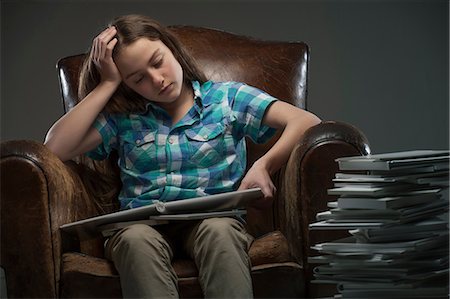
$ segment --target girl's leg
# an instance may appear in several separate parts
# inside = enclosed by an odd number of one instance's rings
[[[177,277],[171,265],[171,261],[173,256],[172,250],[168,243],[159,232],[149,226],[141,224],[136,224],[125,228],[118,232],[109,240],[106,246],[105,254],[108,259],[112,260],[119,273],[124,298],[178,298],[177,281]]]
[[[186,250],[194,260],[199,270],[199,281],[204,293],[205,298],[253,298],[253,293],[250,267],[250,261],[247,252],[253,238],[247,234],[243,224],[232,218],[210,218],[202,221],[191,230],[187,237],[186,245]]]

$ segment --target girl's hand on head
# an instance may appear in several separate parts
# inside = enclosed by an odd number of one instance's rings
[[[91,51],[90,56],[101,76],[101,80],[103,81],[113,82],[119,84],[122,80],[120,73],[112,57],[112,52],[114,48],[118,41],[115,37],[117,30],[113,27],[109,27],[99,34],[93,41],[92,47]]]
[[[264,195],[264,197],[252,204],[252,207],[263,209],[271,206],[276,189],[273,183],[268,171],[262,162],[258,160],[253,165],[248,171],[244,177],[238,190],[243,190],[253,188],[261,188]]]

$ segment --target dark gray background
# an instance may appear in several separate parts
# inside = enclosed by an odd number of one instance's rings
[[[307,42],[311,51],[308,109],[323,119],[345,121],[358,127],[367,135],[374,153],[411,149],[437,149],[448,148],[449,125],[448,121],[449,105],[448,67],[449,9],[448,1],[427,0],[359,1],[327,1],[323,0],[295,1],[232,1],[205,0],[187,1],[83,1],[79,0],[59,1],[1,0],[1,140],[30,139],[42,141],[47,130],[62,113],[62,108],[55,64],[59,58],[85,51],[98,31],[102,29],[110,19],[118,15],[133,13],[146,14],[166,24],[185,24],[211,27],[263,39]]]

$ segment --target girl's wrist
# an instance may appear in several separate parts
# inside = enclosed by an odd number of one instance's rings
[[[97,87],[100,89],[104,89],[108,90],[111,95],[116,91],[119,86],[121,82],[122,81],[116,81],[102,80],[98,85]]]
[[[272,174],[271,170],[271,166],[270,161],[263,156],[254,162],[253,167],[261,169],[269,173],[270,174]]]

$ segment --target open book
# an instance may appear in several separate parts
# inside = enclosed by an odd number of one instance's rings
[[[167,202],[156,202],[150,205],[98,216],[66,224],[62,225],[60,229],[65,232],[77,234],[80,236],[89,236],[97,234],[107,228],[117,227],[116,223],[136,223],[138,221],[152,225],[156,225],[166,223],[170,220],[186,220],[197,219],[221,216],[231,216],[235,215],[239,216],[243,214],[242,210],[252,202],[263,197],[263,194],[260,188],[255,188],[244,190],[224,193],[193,198]],[[156,217],[163,214],[166,217]]]

